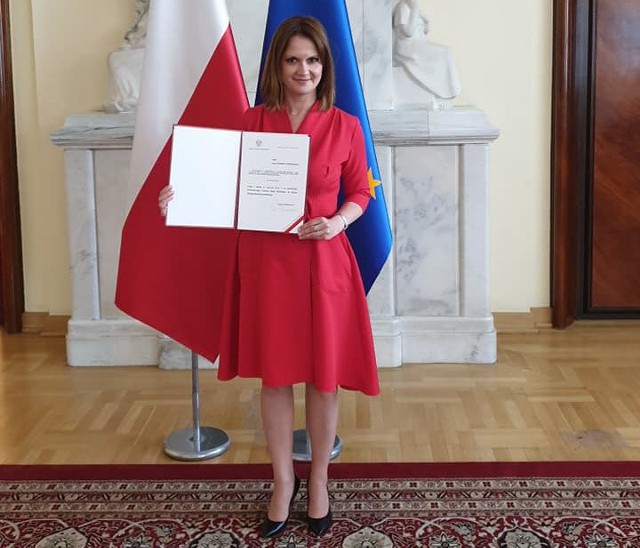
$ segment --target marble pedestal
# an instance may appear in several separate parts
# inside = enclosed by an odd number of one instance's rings
[[[379,366],[398,366],[404,363],[456,362],[465,363],[493,363],[496,358],[496,339],[488,296],[488,146],[498,133],[481,111],[469,108],[456,108],[444,111],[370,111],[370,117],[395,239],[393,252],[368,298]],[[52,141],[65,149],[67,202],[73,297],[73,308],[67,336],[67,357],[69,365],[157,365],[167,368],[190,368],[189,354],[182,347],[120,312],[114,304],[120,235],[126,213],[127,175],[134,120],[133,115],[94,113],[68,116],[64,127],[51,136]]]
[[[390,110],[369,112],[393,226],[394,246],[390,260],[368,297],[375,339],[377,357],[380,365],[398,365],[404,363],[493,363],[496,359],[496,337],[490,307],[488,289],[488,144],[498,136],[498,130],[488,123],[483,112],[472,108],[456,108],[442,111],[412,110]]]

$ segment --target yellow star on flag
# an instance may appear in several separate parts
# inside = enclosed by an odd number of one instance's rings
[[[375,190],[376,187],[381,185],[381,181],[376,179],[374,179],[373,175],[372,168],[369,168],[368,173],[368,179],[370,191],[372,198],[376,199],[376,195]]]

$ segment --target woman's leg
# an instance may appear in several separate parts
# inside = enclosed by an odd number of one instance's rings
[[[274,486],[268,513],[269,520],[280,522],[285,520],[289,513],[289,505],[294,487],[294,473],[292,456],[293,448],[293,432],[294,414],[293,391],[292,386],[271,388],[262,386],[261,395],[261,407],[262,419],[268,450],[273,468]]]
[[[312,459],[310,476],[308,482],[308,494],[309,498],[308,515],[312,518],[322,518],[328,513],[329,503],[327,487],[329,462],[336,435],[338,415],[338,397],[337,392],[319,392],[312,383],[307,383],[306,388],[306,422],[311,444],[311,453]]]

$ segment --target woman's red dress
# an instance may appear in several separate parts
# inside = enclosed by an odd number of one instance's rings
[[[225,381],[236,376],[262,379],[264,386],[275,387],[310,382],[319,390],[329,392],[341,387],[375,395],[379,393],[377,369],[367,304],[359,269],[352,249],[344,232],[329,240],[299,240],[296,234],[241,231],[226,301],[218,377]],[[307,218],[335,216],[341,179],[345,201],[354,202],[365,210],[370,195],[363,135],[359,122],[356,118],[334,107],[324,113],[315,104],[297,131],[310,135],[310,155],[305,212]],[[243,126],[244,130],[286,133],[293,132],[286,111],[272,111],[259,106],[246,111]]]

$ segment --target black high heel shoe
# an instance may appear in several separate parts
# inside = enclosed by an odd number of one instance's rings
[[[307,522],[310,530],[315,536],[319,537],[324,535],[329,529],[332,523],[333,519],[332,512],[330,506],[330,499],[329,501],[329,508],[327,513],[324,517],[318,518],[312,518],[307,513]],[[327,494],[329,497],[328,490],[328,486],[327,489]]]
[[[271,538],[281,533],[285,528],[288,523],[289,515],[287,517],[284,521],[279,522],[270,520],[267,514],[262,526],[262,538]],[[294,487],[289,506],[289,514],[294,501],[294,500],[299,490],[301,482],[299,477],[296,474],[294,482]]]
[[[329,529],[332,523],[333,518],[331,509],[329,507],[328,513],[324,517],[320,518],[312,518],[308,516],[307,517],[308,524],[309,528],[314,535],[318,537],[323,536]]]

